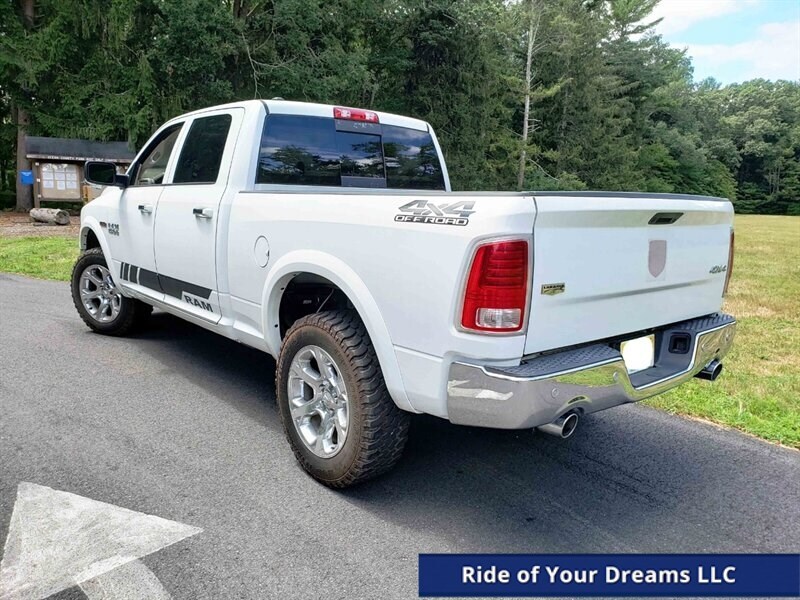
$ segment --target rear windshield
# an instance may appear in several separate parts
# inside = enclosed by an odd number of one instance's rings
[[[290,115],[270,115],[266,119],[261,141],[256,182],[276,184],[441,190],[445,189],[441,165],[430,133],[396,126],[338,120],[331,118]]]

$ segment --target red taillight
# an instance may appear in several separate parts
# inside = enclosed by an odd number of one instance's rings
[[[732,274],[734,262],[734,244],[735,238],[733,229],[731,229],[727,268],[726,272],[723,292],[723,296],[727,295],[728,289]]]
[[[527,295],[528,273],[528,242],[523,240],[493,242],[479,246],[475,253],[468,277],[464,297],[461,324],[464,328],[479,331],[508,332],[519,331],[523,327]]]
[[[379,123],[378,114],[374,112],[360,109],[340,107],[334,107],[334,118],[337,119],[359,121],[375,123]]]

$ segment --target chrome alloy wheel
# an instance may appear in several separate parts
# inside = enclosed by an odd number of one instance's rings
[[[349,404],[347,392],[341,372],[332,357],[323,349],[314,345],[308,345],[299,350],[294,357],[290,366],[287,387],[289,406],[292,421],[300,438],[309,450],[321,458],[331,458],[341,450],[346,440],[349,427]]]
[[[81,301],[91,317],[99,323],[108,323],[114,321],[120,313],[122,297],[114,282],[108,269],[104,265],[92,264],[85,268],[80,277],[79,288]]]

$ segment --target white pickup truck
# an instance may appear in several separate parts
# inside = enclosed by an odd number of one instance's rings
[[[155,307],[276,357],[276,396],[285,432],[299,462],[314,477],[328,486],[345,487],[386,471],[398,461],[407,438],[409,413],[428,413],[458,424],[511,429],[536,428],[568,438],[583,415],[658,394],[696,376],[715,379],[734,336],[735,319],[719,312],[733,264],[733,207],[726,199],[680,195],[595,192],[452,193],[437,137],[426,122],[387,113],[275,99],[250,101],[209,108],[175,118],[158,129],[123,176],[109,163],[87,162],[86,181],[110,187],[81,211],[80,255],[72,275],[72,293],[78,313],[93,331],[114,335],[129,333]]]

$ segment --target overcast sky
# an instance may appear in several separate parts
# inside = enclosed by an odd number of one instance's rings
[[[662,0],[654,12],[654,18],[663,17],[663,21],[657,26],[657,31],[674,46],[686,48],[693,60],[696,81],[711,76],[725,84],[756,78],[800,80],[800,0]]]

